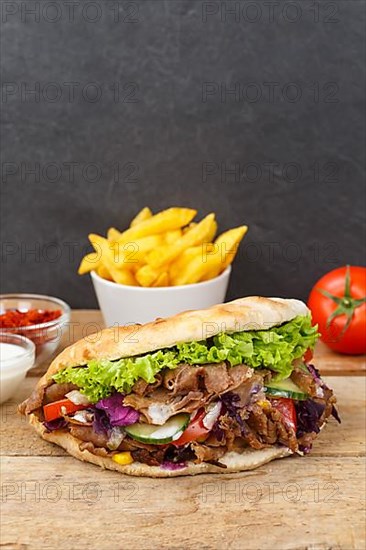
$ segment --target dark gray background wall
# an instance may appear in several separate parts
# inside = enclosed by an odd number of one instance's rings
[[[90,231],[104,233],[111,224],[123,229],[138,210],[148,204],[154,211],[172,205],[196,206],[201,216],[215,210],[221,230],[247,222],[250,228],[236,260],[229,297],[255,293],[306,298],[311,286],[322,273],[345,263],[363,264],[365,147],[364,71],[365,67],[365,4],[364,0],[219,2],[146,0],[90,2],[28,2],[1,1],[2,213],[2,292],[26,291],[58,295],[77,307],[92,307],[96,305],[89,277],[79,278],[75,273]]]

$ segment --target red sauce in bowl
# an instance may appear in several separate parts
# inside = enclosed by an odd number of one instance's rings
[[[15,310],[11,309],[0,315],[0,328],[17,328],[33,326],[49,322],[59,318],[62,314],[62,310],[41,310],[33,309],[24,311]]]

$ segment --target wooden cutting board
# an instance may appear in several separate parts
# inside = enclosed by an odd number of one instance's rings
[[[24,419],[16,413],[16,404],[29,395],[37,379],[31,376],[26,379],[13,400],[3,405],[0,410],[1,460],[1,548],[18,549],[93,549],[106,550],[118,548],[132,549],[245,549],[361,549],[365,548],[365,410],[366,386],[364,377],[337,376],[325,378],[337,395],[342,422],[340,426],[332,419],[315,442],[312,454],[303,458],[297,456],[275,461],[247,473],[207,475],[157,480],[146,478],[133,478],[82,463],[66,455],[63,450],[40,439]],[[98,318],[95,312],[76,312],[73,318],[80,324],[77,338],[88,320]],[[337,356],[337,374],[346,372],[354,358]],[[322,362],[327,366],[320,349],[317,365]]]

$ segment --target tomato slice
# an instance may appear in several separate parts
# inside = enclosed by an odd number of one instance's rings
[[[54,420],[63,416],[86,408],[86,405],[77,405],[68,399],[65,398],[58,401],[48,404],[43,407],[44,417],[47,422]]]
[[[297,426],[297,421],[295,405],[293,400],[288,398],[280,398],[276,399],[271,399],[271,405],[275,408],[283,415],[285,424],[296,432]]]
[[[179,439],[172,442],[173,445],[178,446],[184,445],[193,441],[206,439],[210,431],[210,430],[205,427],[202,422],[206,414],[205,409],[197,414],[188,426]]]
[[[313,351],[309,348],[308,348],[304,355],[304,360],[307,364],[308,363],[313,359]]]

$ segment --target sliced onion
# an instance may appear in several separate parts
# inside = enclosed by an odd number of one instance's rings
[[[158,403],[154,403],[148,406],[148,414],[153,424],[160,425],[164,425],[169,418],[174,414],[171,405],[169,405]]]
[[[88,410],[83,410],[75,412],[71,417],[67,417],[71,422],[76,421],[76,423],[81,424],[85,424],[92,425],[94,414],[92,411]]]
[[[107,447],[111,450],[116,450],[119,446],[125,437],[125,433],[122,427],[116,426],[111,429],[110,436],[107,443]]]
[[[81,392],[77,390],[73,390],[71,391],[65,395],[70,401],[76,405],[90,405],[90,403],[86,396],[81,393]]]
[[[217,420],[220,415],[222,407],[222,405],[221,401],[219,401],[215,403],[210,403],[207,408],[207,413],[203,419],[202,423],[203,423],[204,427],[210,430],[212,429]]]

